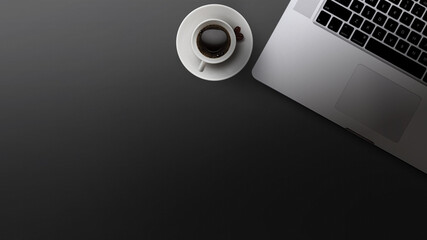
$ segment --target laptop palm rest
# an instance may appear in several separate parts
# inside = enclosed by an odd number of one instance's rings
[[[358,65],[355,70],[346,87],[343,91],[335,107],[339,111],[347,115],[385,137],[395,142],[399,142],[420,104],[422,99],[417,95],[391,81],[385,77],[362,65]]]
[[[294,10],[300,13],[308,18],[312,18],[311,17],[320,1],[321,0],[312,0],[310,1],[302,0],[297,2],[294,8]]]

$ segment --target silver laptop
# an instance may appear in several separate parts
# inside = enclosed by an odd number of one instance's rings
[[[427,173],[427,14],[427,0],[292,0],[253,69],[253,75],[256,79],[361,137],[423,171]]]

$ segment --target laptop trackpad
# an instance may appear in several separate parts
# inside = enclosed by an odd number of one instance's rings
[[[368,68],[360,64],[356,69],[348,83],[336,105],[336,109],[349,116],[373,130],[395,142],[399,141],[410,122],[421,102],[421,98],[415,94]]]

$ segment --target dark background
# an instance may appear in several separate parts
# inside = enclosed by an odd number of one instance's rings
[[[179,61],[175,47],[175,37],[180,23],[190,11],[212,1],[115,0],[0,0],[0,239],[154,239],[391,239],[427,239],[427,178],[425,174],[381,150],[366,143],[325,119],[254,80],[250,71],[289,1],[255,1],[241,0],[219,1],[238,10],[251,24],[255,42],[253,56],[245,69],[233,79],[215,83],[200,80],[188,73]]]

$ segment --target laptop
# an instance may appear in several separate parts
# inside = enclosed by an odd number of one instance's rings
[[[253,69],[253,76],[259,81],[323,116],[362,138],[421,170],[427,173],[427,18],[427,0],[291,0],[287,8]]]

